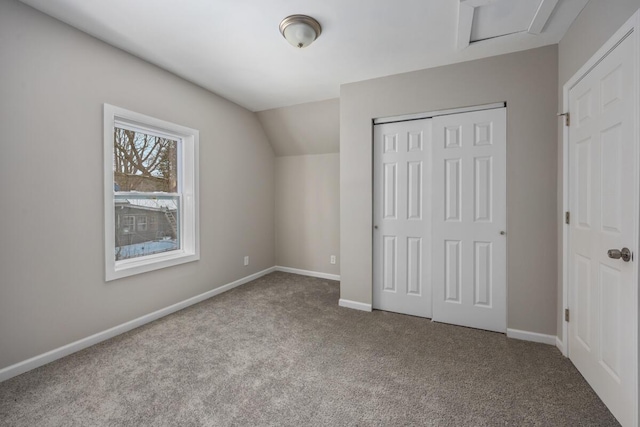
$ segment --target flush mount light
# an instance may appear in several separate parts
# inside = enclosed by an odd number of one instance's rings
[[[293,46],[299,48],[303,48],[309,45],[321,35],[321,26],[314,18],[304,15],[292,15],[283,19],[279,26],[280,31],[285,39]]]

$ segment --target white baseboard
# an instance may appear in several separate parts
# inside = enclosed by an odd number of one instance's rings
[[[354,301],[344,299],[340,299],[339,302],[339,306],[352,309],[363,311],[371,312],[372,310],[372,305]]]
[[[522,340],[551,345],[556,345],[556,341],[557,337],[554,335],[549,335],[526,331],[519,330],[515,329],[507,329],[507,337]]]
[[[340,275],[312,271],[280,266],[275,266],[275,271],[279,271],[284,272],[296,274],[325,279],[337,281],[340,281]]]
[[[18,375],[41,366],[116,336],[175,312],[259,278],[276,270],[276,267],[271,267],[217,288],[164,308],[111,328],[26,360],[7,367],[0,370],[0,382],[4,381]]]
[[[565,357],[567,356],[566,350],[564,344],[564,342],[558,337],[556,337],[556,341],[555,344],[556,346]]]

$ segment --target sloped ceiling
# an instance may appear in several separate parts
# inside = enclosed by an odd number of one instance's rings
[[[339,152],[339,99],[328,100],[262,111],[257,113],[258,118],[277,156],[308,155],[334,153]]]

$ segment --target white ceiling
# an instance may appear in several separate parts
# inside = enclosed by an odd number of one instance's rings
[[[523,32],[476,43],[462,50],[457,50],[458,0],[190,0],[20,0],[25,3],[81,30],[159,66],[254,111],[338,97],[341,84],[554,44],[559,41],[588,0],[559,0],[542,33],[535,35]],[[284,40],[278,30],[278,24],[286,16],[299,13],[314,16],[323,26],[322,36],[306,49],[295,49]],[[514,0],[484,0],[484,3],[509,2]],[[538,4],[541,0],[526,0]]]

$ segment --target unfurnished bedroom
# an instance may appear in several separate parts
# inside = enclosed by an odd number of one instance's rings
[[[494,426],[639,426],[638,386],[640,177],[640,0],[450,0],[350,1],[112,0],[0,0],[0,171],[2,214],[0,233],[0,426]]]

